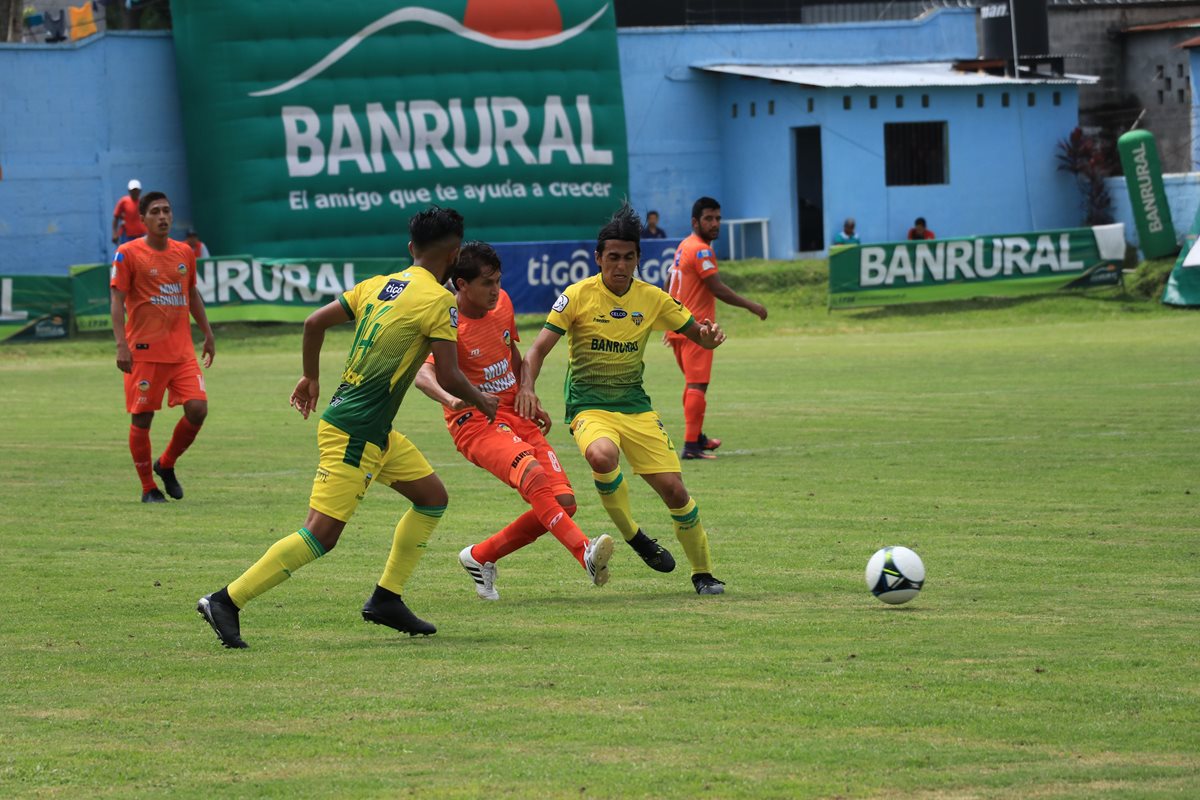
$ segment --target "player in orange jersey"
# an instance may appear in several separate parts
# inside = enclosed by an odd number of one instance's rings
[[[447,424],[457,448],[467,459],[517,490],[533,508],[486,540],[462,550],[458,559],[475,582],[478,596],[491,601],[500,599],[495,586],[498,560],[533,541],[549,530],[587,571],[595,585],[604,585],[609,579],[608,563],[613,551],[613,540],[606,534],[589,541],[572,519],[577,507],[573,489],[555,453],[544,437],[550,426],[550,417],[539,407],[536,420],[524,419],[514,411],[521,360],[512,302],[500,287],[501,263],[497,252],[485,242],[464,243],[452,274],[459,314],[457,350],[459,366],[470,382],[481,391],[496,395],[500,402],[494,424],[442,388],[436,380],[434,356],[430,356],[417,375],[414,386],[442,405]]]
[[[196,357],[190,329],[189,312],[204,333],[203,356],[205,368],[212,366],[216,344],[196,282],[195,255],[187,244],[169,239],[173,216],[169,199],[162,192],[150,192],[139,199],[139,214],[147,229],[146,236],[121,244],[114,259],[110,281],[113,330],[116,343],[116,364],[124,375],[127,411],[131,414],[129,446],[143,490],[142,503],[168,502],[153,480],[155,472],[162,478],[167,494],[180,500],[184,492],[173,471],[176,461],[194,440],[206,417],[208,407],[203,375]],[[169,406],[183,405],[184,412],[163,455],[151,463],[150,429],[155,411],[161,408],[164,392],[168,392]]]
[[[739,295],[720,279],[712,242],[719,237],[721,215],[719,202],[709,197],[702,197],[694,203],[692,211],[692,234],[678,246],[669,281],[669,293],[698,319],[716,320],[715,299],[746,309],[764,321],[767,317],[767,309],[762,305]],[[684,459],[712,459],[716,457],[711,451],[720,446],[721,440],[707,437],[703,432],[707,389],[710,382],[713,350],[701,347],[679,333],[667,332],[665,339],[674,349],[676,360],[685,378],[683,401],[685,422]]]

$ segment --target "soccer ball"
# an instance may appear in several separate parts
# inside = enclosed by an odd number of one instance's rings
[[[885,603],[900,604],[907,602],[917,596],[925,580],[925,568],[921,559],[913,550],[900,546],[888,546],[877,551],[868,562],[865,575],[867,585],[873,595]]]

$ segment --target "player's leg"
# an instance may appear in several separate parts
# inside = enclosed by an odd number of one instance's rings
[[[401,518],[394,531],[393,542],[382,574],[373,592],[364,605],[362,615],[366,621],[387,626],[410,635],[429,635],[436,632],[436,626],[417,617],[402,600],[402,594],[448,504],[448,494],[442,482],[419,450],[402,434],[392,430],[389,436],[388,446],[375,480],[385,483],[408,499],[413,504]]]
[[[670,439],[657,415],[653,412],[628,416],[624,452],[635,473],[641,475],[659,495],[666,505],[672,517],[676,536],[684,548],[692,569],[692,580],[697,592],[707,594],[720,593],[721,583],[711,576],[712,568],[707,535],[701,521],[696,503],[689,495],[682,481],[679,458]]]
[[[369,476],[374,473],[381,459],[380,449],[375,445],[358,440],[322,420],[318,425],[319,464],[314,480],[305,524],[297,531],[276,541],[251,567],[227,586],[200,599],[197,609],[213,628],[223,645],[232,648],[246,647],[240,636],[239,612],[252,600],[290,578],[295,572],[333,549],[369,485]]]
[[[577,445],[592,469],[593,480],[602,504],[627,543],[636,551],[646,564],[657,571],[668,572],[674,569],[674,560],[668,551],[646,535],[633,519],[627,484],[620,468],[620,457],[622,415],[604,411],[589,410],[581,412],[572,420],[571,431]]]
[[[685,376],[685,388],[683,398],[685,428],[684,459],[715,459],[709,451],[719,446],[720,440],[709,440],[702,434],[707,405],[707,389],[710,382],[713,352],[687,340],[675,341],[676,358]]]
[[[193,358],[191,363],[180,364],[175,369],[168,385],[169,393],[169,405],[174,406],[182,404],[184,413],[175,426],[171,439],[165,451],[154,463],[154,471],[163,481],[167,494],[176,499],[183,499],[183,489],[174,472],[175,463],[194,441],[207,416],[208,406],[203,376],[198,363]]]
[[[134,362],[130,373],[123,373],[127,410],[132,417],[128,437],[128,445],[142,489],[142,503],[166,503],[166,499],[155,483],[152,468],[152,453],[150,430],[155,412],[160,408],[165,387],[156,376],[157,367],[154,363]]]

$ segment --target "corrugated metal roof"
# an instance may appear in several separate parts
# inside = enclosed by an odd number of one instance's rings
[[[1098,82],[1097,76],[1073,75],[1017,78],[956,70],[953,62],[911,62],[905,63],[861,65],[815,64],[760,65],[750,64],[692,64],[694,68],[710,72],[728,74],[823,88],[880,87],[892,88],[911,87],[943,87],[1022,84],[1090,84]]]

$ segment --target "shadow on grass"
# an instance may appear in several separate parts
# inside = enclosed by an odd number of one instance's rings
[[[975,311],[980,312],[999,311],[1050,304],[1065,299],[1095,303],[1112,304],[1142,305],[1146,302],[1122,290],[1103,290],[1099,291],[1005,297],[982,297],[965,300],[919,303],[863,309],[853,313],[854,319],[867,320],[878,320],[902,318],[920,318]]]

